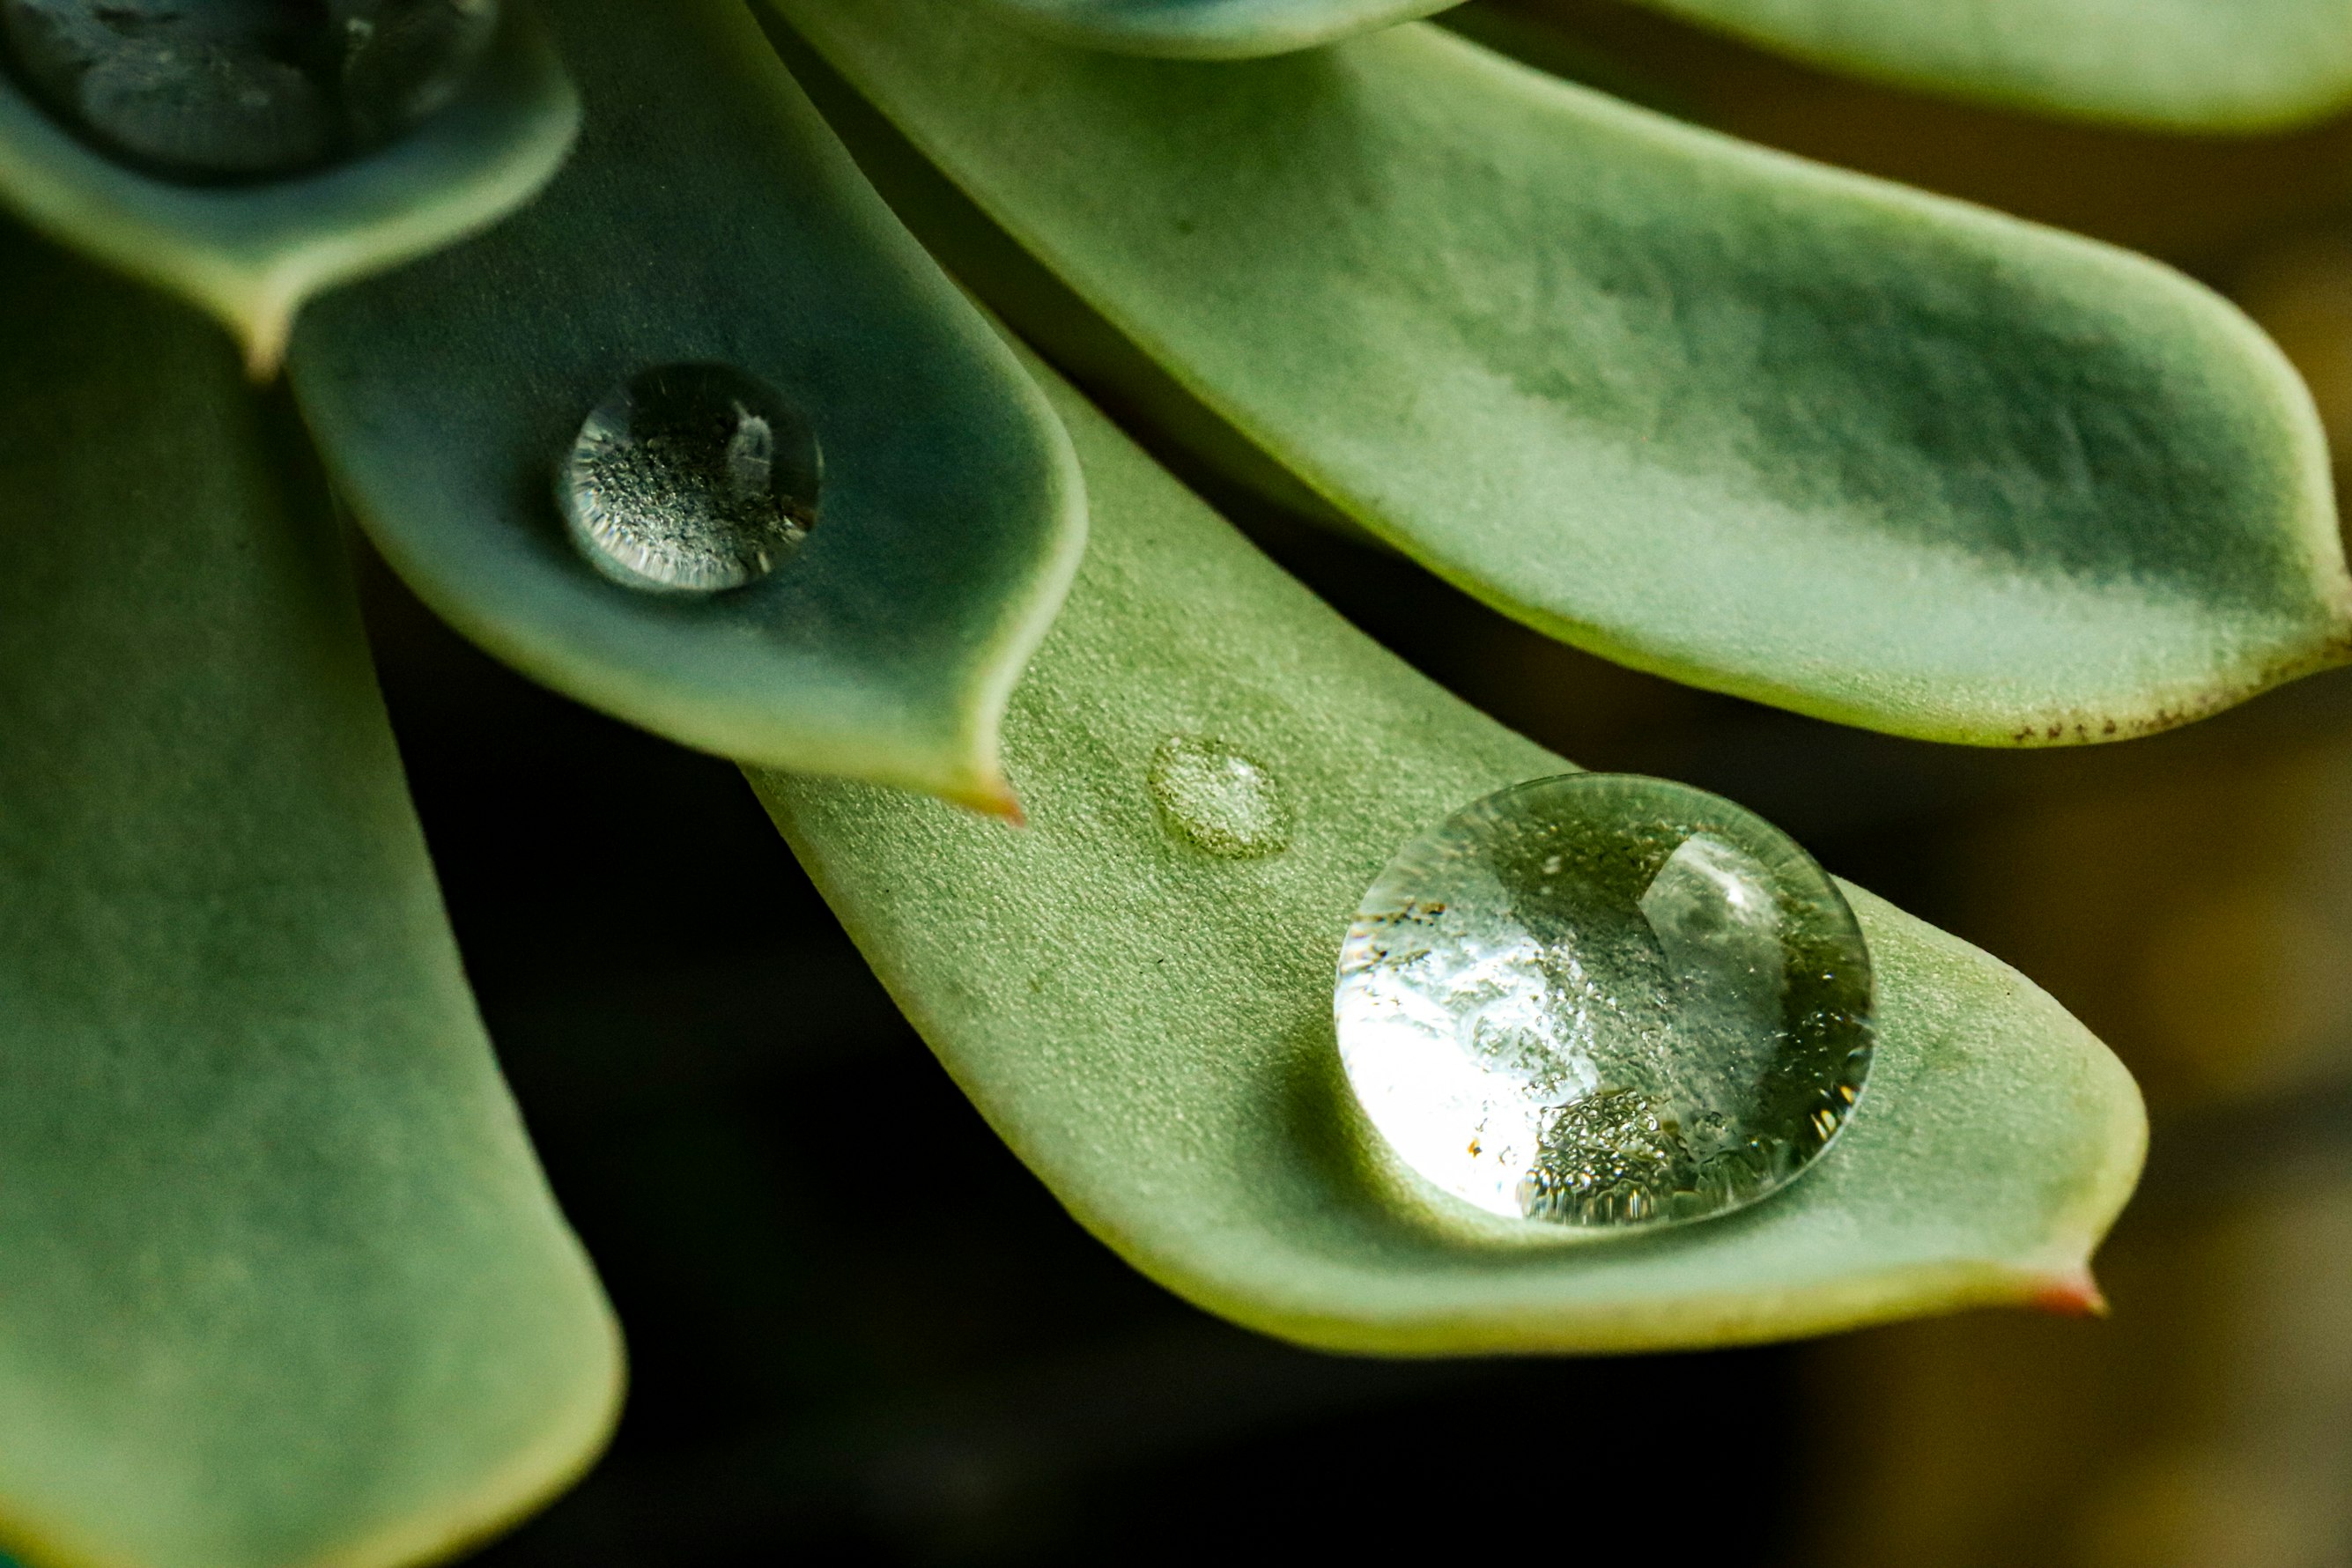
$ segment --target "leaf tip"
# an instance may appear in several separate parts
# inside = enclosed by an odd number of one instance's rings
[[[2109,1315],[2110,1304],[2087,1267],[2079,1267],[2070,1270],[2037,1277],[2032,1283],[2028,1302],[2032,1308],[2056,1315],[2081,1318],[2104,1318]]]
[[[961,785],[950,795],[957,803],[1020,828],[1026,826],[1026,816],[1017,795],[1002,773],[992,770]]]

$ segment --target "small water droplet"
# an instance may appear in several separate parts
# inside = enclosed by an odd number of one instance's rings
[[[1514,787],[1481,800],[1403,846],[1366,894],[1341,950],[1335,1002],[1339,1047],[1350,1084],[1370,1119],[1408,1165],[1443,1189],[1494,1213],[1591,1228],[1704,1218],[1753,1202],[1792,1179],[1821,1153],[1852,1112],[1872,1058],[1870,962],[1852,910],[1824,871],[1785,835],[1736,805],[1681,784],[1628,775],[1577,774]]]
[[[1154,752],[1148,780],[1160,819],[1167,827],[1203,851],[1226,858],[1257,858],[1280,853],[1289,846],[1291,810],[1276,778],[1260,763],[1227,744],[1202,737],[1180,734],[1168,737]]]
[[[660,367],[635,376],[592,409],[557,473],[557,498],[575,543],[601,573],[626,585],[642,589],[708,593],[742,585],[767,574],[799,548],[815,520],[822,464],[816,438],[808,422],[771,388],[729,365],[694,363]]]
[[[479,63],[498,30],[499,0],[0,0],[0,27],[13,70],[51,110],[85,137],[116,155],[176,178],[256,178],[291,173],[387,142],[448,103]]]

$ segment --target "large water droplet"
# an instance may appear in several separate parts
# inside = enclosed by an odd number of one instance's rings
[[[387,141],[446,104],[486,53],[498,27],[499,0],[0,0],[0,23],[14,69],[56,115],[109,152],[176,177],[251,178],[295,172]]]
[[[798,548],[815,521],[821,457],[812,426],[772,388],[730,365],[695,363],[660,367],[633,377],[590,412],[557,474],[557,497],[576,544],[598,569],[615,581],[642,589],[706,593],[742,585],[766,575]]]
[[[1688,786],[1630,775],[1579,774],[1516,786],[1475,803],[1402,847],[1367,892],[1340,952],[1335,1011],[1345,1070],[1367,1115],[1407,1164],[1441,1188],[1492,1212],[1580,1226],[1624,1226],[1706,1217],[1756,1200],[1795,1177],[1828,1145],[1858,1099],[1871,1059],[1873,981],[1854,915],[1825,872],[1786,836],[1739,806]]]
[[[1288,847],[1291,821],[1287,801],[1275,776],[1257,762],[1221,742],[1181,733],[1168,737],[1156,750],[1150,767],[1150,785],[1161,822],[1201,850],[1226,858],[1255,858],[1277,854]]]

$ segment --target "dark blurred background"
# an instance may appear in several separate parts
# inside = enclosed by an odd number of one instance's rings
[[[1083,1234],[990,1133],[899,1018],[731,769],[606,721],[509,675],[442,628],[377,566],[367,578],[386,692],[476,989],[559,1195],[597,1260],[632,1339],[634,1393],[613,1450],[573,1492],[477,1559],[488,1568],[712,1568],[786,1561],[1046,1563],[1286,1554],[1698,1558],[1710,1563],[2109,1568],[2306,1568],[2352,1563],[2352,671],[2307,681],[2185,731],[2097,751],[2010,753],[1939,748],[1821,724],[1622,671],[1526,633],[1406,564],[1218,493],[1267,549],[1368,631],[1489,712],[1590,766],[1674,775],[1738,798],[1789,829],[1831,868],[2017,964],[2116,1046],[2146,1086],[2157,1131],[2147,1184],[2099,1262],[2116,1312],[2105,1323],[1986,1313],[1764,1350],[1611,1359],[1391,1363],[1316,1355],[1226,1327],[1146,1282]],[[1733,132],[2074,227],[2158,254],[2238,296],[2305,370],[2342,451],[2352,448],[2352,127],[2211,142],[2064,126],[1836,80],[1613,4],[1492,0],[1454,15],[1463,30],[1538,63]],[[837,1105],[887,1101],[902,1142],[877,1160]]]

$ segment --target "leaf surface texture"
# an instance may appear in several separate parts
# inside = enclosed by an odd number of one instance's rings
[[[619,1339],[594,1278],[546,1189],[468,994],[377,692],[339,541],[316,497],[293,497],[271,475],[284,466],[224,341],[186,310],[68,258],[12,227],[0,234],[12,374],[0,431],[0,516],[13,542],[0,605],[0,1540],[44,1568],[375,1568],[442,1553],[525,1510],[577,1474],[601,1444],[619,1394]]]
[[[1006,749],[1032,822],[1018,831],[884,789],[754,772],[754,782],[790,841],[898,1002],[989,1121],[1083,1223],[1142,1270],[1201,1304],[1262,1330],[1335,1349],[1412,1352],[1634,1350],[1769,1339],[1949,1308],[2083,1291],[2084,1260],[2135,1182],[2146,1130],[2136,1086],[2107,1050],[2033,985],[1986,955],[1852,889],[1878,973],[1880,1039],[1873,1078],[1847,1130],[1803,1178],[1748,1211],[1671,1231],[1596,1241],[1536,1234],[1433,1194],[1390,1162],[1342,1080],[1332,1032],[1333,963],[1357,899],[1400,842],[1477,796],[1570,765],[1475,712],[1370,643],[1244,542],[1069,392],[1058,393],[1094,497],[1094,541],[1067,607],[1014,696]],[[1257,761],[1283,789],[1292,822],[1287,850],[1258,859],[1218,858],[1163,827],[1146,777],[1171,735],[1213,740]]]
[[[1210,67],[1066,49],[927,0],[776,1],[803,36],[1102,322],[1230,429],[1360,526],[1538,629],[1640,668],[1823,717],[1927,738],[1994,744],[2116,739],[2180,722],[2344,656],[2352,585],[2344,575],[2323,440],[2306,393],[2269,342],[2216,295],[2129,253],[1701,132],[1524,68],[1433,26],[1414,24],[1303,55]],[[982,273],[973,281],[1047,342],[1063,327]]]

